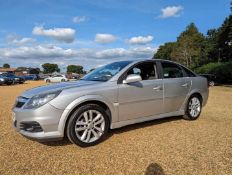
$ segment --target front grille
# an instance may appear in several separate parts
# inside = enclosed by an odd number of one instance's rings
[[[15,107],[17,108],[21,108],[28,100],[28,98],[22,97],[18,97],[16,101]]]
[[[34,121],[30,122],[21,122],[20,125],[20,130],[22,130],[30,132],[42,132],[43,130],[39,123]]]

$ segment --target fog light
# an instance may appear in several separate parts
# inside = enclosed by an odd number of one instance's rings
[[[34,121],[30,122],[21,122],[20,125],[20,130],[23,130],[29,132],[42,132],[43,130],[39,123]]]

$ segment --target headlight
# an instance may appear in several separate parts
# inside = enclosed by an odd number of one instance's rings
[[[40,107],[44,105],[50,101],[58,96],[61,92],[61,90],[57,91],[55,91],[47,93],[41,94],[34,96],[25,104],[24,109],[34,109]]]
[[[4,81],[4,79],[2,78],[0,78],[0,81]]]

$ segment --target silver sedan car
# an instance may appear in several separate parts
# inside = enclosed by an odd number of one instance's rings
[[[123,126],[156,119],[174,116],[182,116],[186,119],[191,120],[196,120],[202,111],[202,107],[206,104],[208,96],[208,87],[206,78],[198,76],[187,68],[177,63],[164,60],[142,60],[138,61],[121,61],[112,63],[99,68],[91,72],[78,81],[74,82],[66,82],[48,85],[35,88],[26,91],[17,98],[13,111],[13,124],[17,131],[27,137],[42,140],[61,139],[66,135],[71,142],[83,147],[95,145],[104,139],[109,129],[119,128]]]

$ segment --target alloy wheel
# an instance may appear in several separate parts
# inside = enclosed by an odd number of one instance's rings
[[[200,115],[201,109],[201,104],[200,100],[196,97],[193,97],[189,102],[188,108],[189,112],[190,115],[194,118],[198,117],[199,113]]]
[[[78,117],[78,118],[75,124],[75,133],[78,139],[82,141],[82,142],[89,143],[93,142],[97,140],[103,135],[105,128],[105,120],[103,116],[99,111],[95,110],[88,110],[84,112]]]

